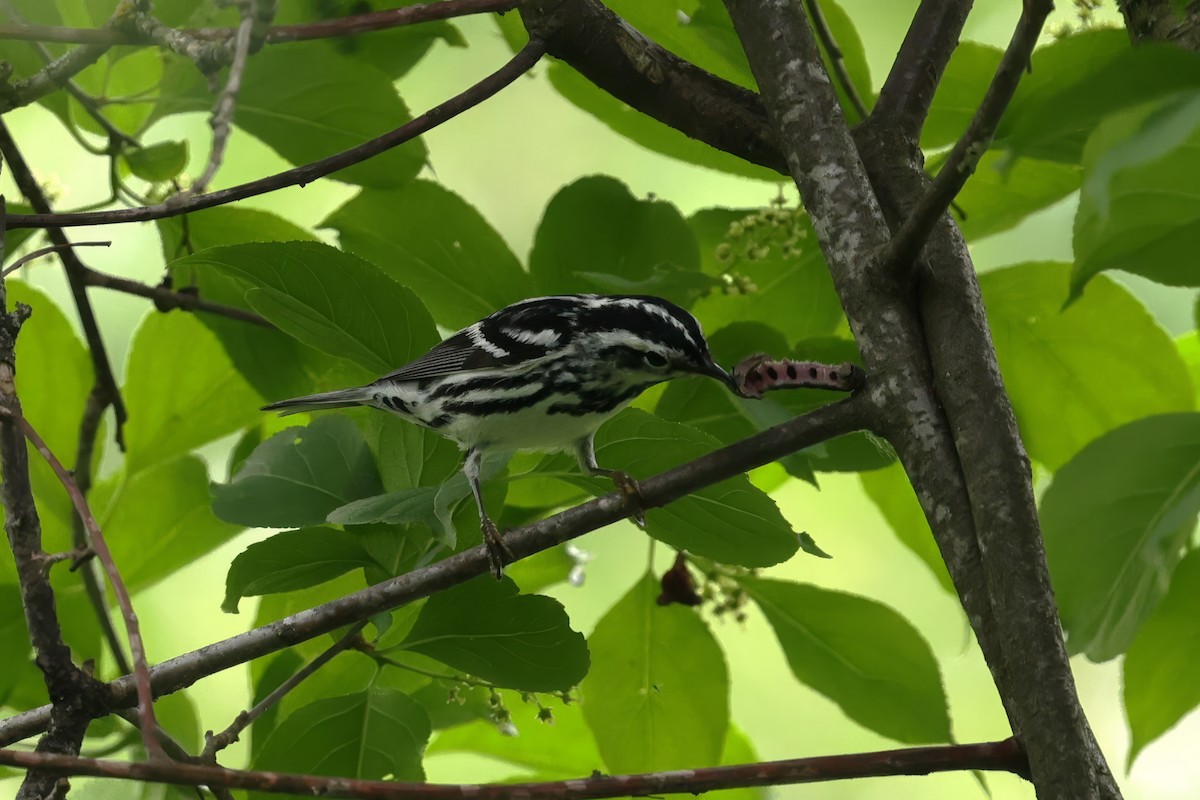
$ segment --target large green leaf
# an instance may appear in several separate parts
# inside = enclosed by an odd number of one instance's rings
[[[859,476],[865,493],[875,504],[899,540],[927,565],[942,588],[949,592],[954,593],[953,584],[920,504],[902,466],[897,463],[884,469],[864,472]]]
[[[1144,747],[1166,732],[1200,704],[1200,685],[1194,680],[1196,664],[1200,662],[1200,616],[1195,612],[1200,606],[1200,551],[1194,550],[1178,564],[1172,577],[1169,590],[1156,610],[1148,617],[1127,651],[1123,666],[1123,697],[1131,734],[1128,763],[1132,764]]]
[[[36,672],[33,663],[33,653],[27,630],[20,591],[15,584],[6,582],[15,579],[14,575],[2,574],[0,578],[0,634],[4,637],[5,645],[0,651],[0,706],[6,705],[10,695],[22,678]]]
[[[214,486],[213,510],[220,518],[245,525],[263,527],[283,527],[317,525],[324,523],[329,512],[353,500],[379,494],[382,488],[375,463],[357,428],[344,416],[330,415],[319,418],[306,428],[288,428],[259,445],[228,484]]]
[[[1058,263],[1028,263],[982,274],[980,282],[1001,368],[1029,454],[1053,470],[1059,468],[1092,439],[1120,425],[1151,414],[1190,410],[1195,407],[1194,389],[1175,344],[1130,291],[1108,278],[1095,280],[1081,299],[1064,310],[1070,266]]]
[[[181,216],[157,220],[156,224],[162,243],[164,260],[169,263],[182,256],[212,247],[260,242],[317,241],[311,232],[271,212],[238,206],[226,205],[194,212]],[[176,277],[183,286],[190,276],[182,274]]]
[[[593,665],[582,687],[585,717],[610,773],[647,772],[717,765],[729,726],[729,679],[723,654],[715,638],[694,610],[680,605],[657,606],[658,582],[648,573],[598,622],[589,642]]]
[[[305,242],[243,244],[210,249],[174,262],[176,272],[194,268],[200,271],[215,269],[252,287],[247,294],[249,304],[298,341],[328,354],[352,360],[377,375],[395,369],[419,355],[438,341],[433,321],[417,296],[367,261],[322,244]]]
[[[737,476],[692,493],[661,508],[646,511],[647,534],[676,548],[726,563],[752,567],[768,566],[791,558],[801,542],[772,499],[751,484],[745,476]],[[603,426],[596,436],[597,464],[610,469],[622,469],[635,478],[646,477],[686,462],[717,449],[718,440],[690,426],[670,422],[638,410],[628,409]],[[611,481],[568,473],[563,479],[599,495],[613,492]]]
[[[530,271],[540,292],[550,294],[593,291],[606,288],[596,284],[591,274],[610,275],[632,281],[648,280],[659,265],[666,264],[685,270],[698,270],[700,263],[695,237],[674,205],[659,200],[637,200],[623,183],[609,177],[594,176],[583,178],[561,189],[547,206],[538,228],[530,255]],[[689,297],[677,296],[667,298],[690,306]]]
[[[732,266],[735,273],[751,284],[745,292],[715,293],[698,301],[692,310],[708,330],[715,330],[740,321],[757,321],[770,324],[784,334],[789,343],[833,334],[845,317],[831,278],[807,216],[797,220],[797,252],[784,253],[782,247],[776,245],[760,257],[738,259]],[[714,208],[698,211],[687,220],[699,242],[706,271],[722,272],[731,264],[718,261],[715,254],[722,244],[728,245],[734,254],[759,248],[756,229],[730,236],[730,229],[735,223],[744,230],[746,220],[759,214],[762,209],[734,209]]]
[[[316,527],[282,532],[262,541],[250,545],[233,559],[226,577],[226,591],[221,610],[237,614],[239,600],[243,597],[285,592],[306,588],[328,581],[354,569],[373,566],[374,562],[357,538],[351,534],[325,527]]]
[[[954,144],[965,132],[994,76],[1002,54],[998,48],[971,41],[962,41],[955,49],[937,86],[929,112],[921,131],[921,144],[927,151]]]
[[[867,598],[806,585],[773,580],[744,578],[739,581],[770,622],[796,678],[836,703],[852,720],[883,735],[907,743],[948,742],[951,738],[947,701],[935,655],[917,630],[899,612]]]
[[[130,474],[183,453],[242,428],[258,418],[261,399],[234,368],[215,335],[191,314],[162,314],[151,311],[134,336],[127,367],[124,394],[128,408],[126,471]]]
[[[151,585],[190,564],[232,538],[241,529],[213,517],[207,471],[203,462],[194,456],[183,456],[128,477],[122,472],[96,484],[89,499],[128,589],[135,592]]]
[[[1094,441],[1058,471],[1042,499],[1041,514],[1046,550],[1069,652],[1084,653],[1095,662],[1118,657],[1129,647],[1142,623],[1161,601],[1200,511],[1200,413],[1164,415],[1138,420],[1115,430]]]
[[[1081,186],[1081,170],[1077,165],[1029,158],[1007,161],[1004,155],[992,151],[985,154],[955,201],[966,217],[956,220],[966,240],[975,240],[1010,229],[1032,214],[1060,201]],[[930,159],[930,170],[933,174],[940,170],[945,158]]]
[[[1128,270],[1165,284],[1200,286],[1200,272],[1192,262],[1200,241],[1200,92],[1193,91],[1156,104],[1144,105],[1106,120],[1090,138],[1084,154],[1085,173],[1074,230],[1074,246],[1077,263],[1072,278],[1072,297],[1078,295],[1084,284],[1101,271],[1109,269]]]
[[[304,42],[262,49],[250,61],[244,75],[235,118],[236,126],[256,137],[293,164],[304,164],[352,148],[402,125],[411,119],[407,107],[396,93],[391,76],[367,63],[335,54],[320,42]],[[391,188],[413,179],[426,163],[427,153],[422,141],[416,138],[364,162],[333,173],[332,179],[374,188]]]
[[[455,329],[464,327],[510,303],[531,296],[531,280],[504,241],[474,207],[452,192],[433,182],[417,181],[390,191],[363,191],[328,217],[321,226],[337,229],[342,247],[375,262],[389,276],[418,293],[441,325]]]
[[[576,685],[588,671],[588,650],[582,635],[571,629],[566,612],[558,601],[539,595],[521,595],[511,581],[496,582],[489,576],[482,576],[464,584],[435,594],[426,604],[400,647],[405,650],[420,653],[504,687],[532,691],[566,690]]]
[[[1088,135],[1103,118],[1118,110],[1200,85],[1200,56],[1174,45],[1146,43],[1133,47],[1126,31],[1115,28],[1098,28],[1061,39],[1034,51],[1029,75],[1024,76],[997,130],[997,145],[1009,149],[1016,155],[1078,163]]]
[[[254,769],[369,779],[389,778],[400,781],[423,781],[422,753],[432,730],[425,711],[409,697],[393,689],[372,688],[362,692],[316,701],[297,710],[277,724],[254,761]],[[277,795],[254,793],[251,797],[263,800]]]

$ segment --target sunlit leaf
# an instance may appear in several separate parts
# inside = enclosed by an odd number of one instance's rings
[[[1128,648],[1142,624],[1162,599],[1200,511],[1200,413],[1162,415],[1138,420],[1108,433],[1091,443],[1058,471],[1042,499],[1041,519],[1051,574],[1069,652],[1086,654],[1092,661],[1104,661],[1120,655]]]
[[[187,166],[189,153],[187,141],[166,141],[140,148],[130,148],[122,152],[122,160],[132,174],[146,181],[154,183],[169,181],[178,176]]]

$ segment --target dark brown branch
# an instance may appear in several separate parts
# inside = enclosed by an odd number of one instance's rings
[[[159,311],[169,311],[175,309],[190,311],[201,311],[265,327],[274,327],[271,323],[256,313],[206,300],[197,294],[169,289],[164,286],[151,286],[129,279],[100,272],[86,267],[85,278],[86,285],[117,291],[150,299]]]
[[[8,228],[30,227],[47,228],[145,221],[171,217],[221,205],[292,186],[303,186],[337,171],[359,163],[415,138],[493,96],[531,68],[543,55],[543,47],[539,40],[533,39],[501,68],[461,93],[388,133],[350,149],[315,162],[247,183],[202,195],[176,198],[157,205],[107,211],[53,214],[38,208],[38,213],[29,215],[9,215]]]
[[[70,473],[57,458],[37,432],[23,416],[16,416],[16,424],[51,467],[67,492],[88,533],[88,543],[102,565],[112,587],[122,613],[134,661],[134,672],[138,701],[138,712],[145,746],[151,757],[162,755],[162,748],[155,734],[158,727],[155,717],[148,665],[139,623],[127,589],[108,547],[99,525],[89,507],[86,499]]]
[[[915,261],[933,229],[973,172],[979,160],[987,150],[1003,115],[1016,90],[1023,73],[1028,69],[1031,56],[1046,18],[1053,7],[1051,0],[1025,0],[1021,16],[986,94],[963,135],[956,144],[929,189],[894,236],[889,248],[889,257],[896,265],[910,265]]]
[[[516,558],[522,558],[628,517],[638,504],[647,509],[662,506],[695,491],[839,435],[871,427],[871,419],[880,412],[872,406],[867,389],[851,397],[823,407],[663,473],[639,481],[640,500],[619,492],[588,502],[532,524],[508,532],[504,538]],[[167,694],[183,689],[201,678],[313,638],[491,571],[486,549],[481,546],[309,610],[160,663],[151,670],[155,695]],[[42,706],[0,722],[0,746],[24,739],[44,729],[50,709]],[[110,684],[115,706],[128,705],[134,700],[134,685],[127,676]]]
[[[903,136],[914,143],[918,140],[940,80],[958,42],[961,31],[972,5],[972,0],[922,0],[875,104],[872,114],[873,120],[885,126],[896,128]]]
[[[821,8],[819,0],[804,0],[809,19],[829,59],[840,86],[861,120],[868,119],[869,112],[850,76],[845,63],[843,53],[838,45]]]
[[[90,720],[104,711],[106,690],[73,663],[69,648],[63,639],[56,608],[55,597],[48,578],[49,559],[42,546],[42,534],[29,476],[28,452],[25,439],[15,422],[21,418],[21,409],[15,386],[15,346],[21,325],[30,313],[29,306],[19,305],[9,313],[4,285],[0,281],[0,405],[5,413],[0,416],[0,493],[5,511],[5,529],[16,567],[18,586],[30,639],[52,703],[45,735],[36,746],[40,753],[77,754]],[[18,795],[22,800],[51,796],[56,790],[57,778],[52,774],[37,769],[27,776]],[[4,201],[0,196],[0,218],[5,214]],[[0,235],[0,257],[3,252],[3,239]]]
[[[360,622],[353,625],[341,638],[302,667],[251,708],[239,714],[231,724],[219,734],[208,733],[204,750],[200,757],[201,761],[215,764],[217,753],[237,741],[242,731],[281,700],[301,683],[340,653],[361,642],[361,633],[367,623]]]
[[[62,228],[51,223],[47,226],[47,233],[52,243],[61,248],[57,254],[64,267],[92,361],[96,382],[104,394],[104,399],[113,409],[116,422],[115,440],[123,448],[123,428],[127,414],[97,321],[87,294],[84,274],[87,269],[74,251]],[[54,217],[49,201],[20,152],[6,125],[0,120],[0,151],[9,167],[10,173],[18,188],[38,214]]]
[[[577,800],[684,793],[697,794],[713,790],[746,787],[790,785],[857,778],[928,774],[949,771],[978,770],[1024,773],[1024,757],[1015,741],[1009,740],[976,744],[935,746],[641,774],[607,776],[598,774],[577,779],[551,782],[468,785],[410,783],[235,770],[209,766],[159,762],[147,764],[0,750],[0,765],[51,770],[66,775],[84,775],[180,785],[215,785],[246,790],[337,798],[370,798],[374,800],[471,800],[515,800],[541,798],[548,800]]]
[[[28,253],[15,261],[7,267],[0,273],[0,277],[6,277],[30,262],[63,249],[92,246],[107,247],[111,246],[112,241],[89,241],[52,245],[41,248]]]
[[[266,34],[266,43],[272,44],[352,36],[415,24],[483,13],[503,13],[516,7],[521,0],[439,0],[439,1],[303,24],[273,26]],[[41,25],[0,25],[0,40],[13,40],[106,45],[144,45],[153,43],[151,39],[127,30],[78,28]],[[235,37],[236,29],[227,28],[182,29],[183,34],[195,39],[211,41],[225,41]]]

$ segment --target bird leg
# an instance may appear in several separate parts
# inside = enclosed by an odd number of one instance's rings
[[[594,449],[593,437],[590,435],[576,442],[576,455],[581,469],[589,475],[605,477],[613,481],[618,490],[633,502],[634,508],[629,518],[640,528],[644,530],[646,525],[645,512],[638,482],[624,471],[602,468],[597,465]]]
[[[514,554],[503,541],[502,534],[487,513],[484,504],[479,481],[482,454],[478,451],[473,449],[468,451],[463,466],[463,471],[470,487],[478,509],[484,546],[486,547],[492,573],[497,580],[502,580],[504,566],[515,560]]]

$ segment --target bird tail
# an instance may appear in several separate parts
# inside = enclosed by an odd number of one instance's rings
[[[307,411],[350,407],[362,405],[369,403],[371,398],[371,391],[369,387],[355,387],[274,402],[262,407],[264,411],[279,410],[281,416]]]

